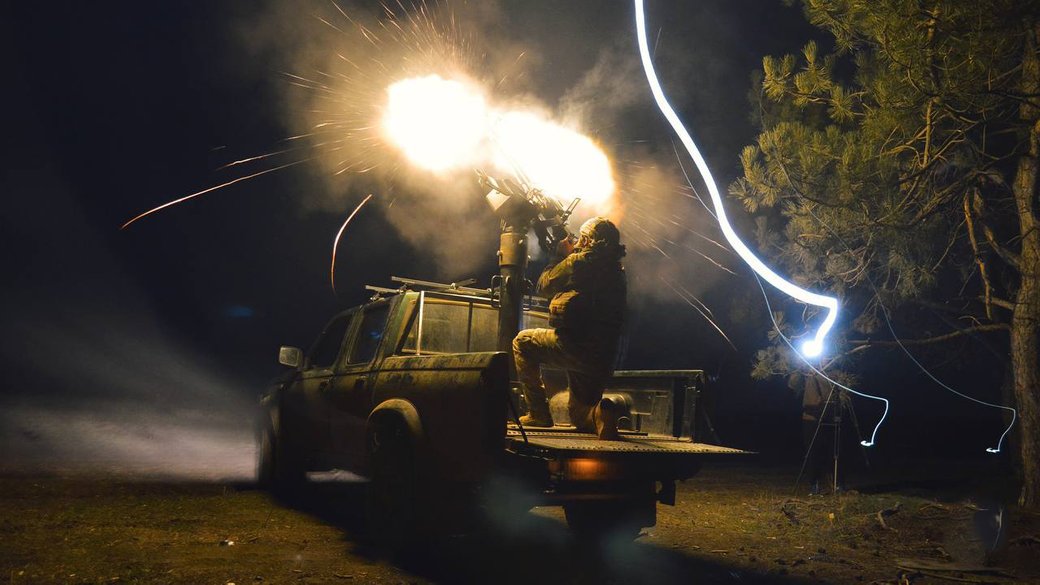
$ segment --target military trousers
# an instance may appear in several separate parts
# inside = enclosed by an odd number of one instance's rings
[[[541,376],[541,365],[561,369],[567,373],[569,394],[568,411],[572,424],[584,432],[595,432],[593,411],[602,398],[606,382],[612,374],[618,336],[608,334],[600,336],[590,335],[578,337],[556,329],[538,328],[520,331],[513,341],[513,351],[519,381],[524,385],[525,396],[530,404],[536,401],[546,402],[546,391]]]

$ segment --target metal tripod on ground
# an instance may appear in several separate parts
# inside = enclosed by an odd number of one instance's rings
[[[817,420],[813,435],[806,448],[801,468],[795,485],[798,485],[813,454],[813,450],[822,431],[832,433],[831,447],[831,493],[836,494],[841,488],[840,474],[841,456],[841,427],[843,419],[846,415],[850,417],[857,437],[858,443],[862,445],[862,435],[854,409],[853,404],[846,393],[832,383],[827,383],[830,388],[821,411]],[[865,448],[861,447],[865,463],[869,468],[869,460]],[[822,429],[825,425],[831,429]]]

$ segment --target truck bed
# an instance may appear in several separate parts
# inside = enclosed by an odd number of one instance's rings
[[[687,438],[641,432],[622,431],[619,440],[609,441],[599,439],[595,434],[578,432],[572,427],[557,426],[551,429],[525,430],[526,442],[518,427],[510,425],[506,434],[506,451],[515,455],[517,460],[531,464],[541,461],[550,478],[550,487],[543,496],[549,504],[556,498],[569,498],[576,492],[587,494],[596,492],[595,485],[609,485],[614,482],[636,485],[647,482],[662,481],[674,488],[672,480],[682,480],[693,476],[704,462],[751,454],[742,450],[691,441]],[[674,489],[670,496],[660,501],[674,504]],[[609,487],[603,489],[604,493],[611,493]]]
[[[518,428],[511,424],[506,435],[507,447],[522,449],[540,448],[561,456],[573,456],[599,454],[626,454],[630,453],[667,455],[700,454],[738,455],[751,453],[737,449],[701,443],[696,443],[686,439],[662,435],[652,435],[645,433],[622,432],[619,440],[613,441],[599,440],[596,435],[589,433],[581,433],[571,428],[562,427],[549,430],[525,430],[527,437],[526,445]]]

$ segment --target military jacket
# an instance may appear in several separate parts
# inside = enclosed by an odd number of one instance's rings
[[[621,263],[602,250],[587,249],[574,252],[555,265],[547,267],[540,276],[538,286],[541,294],[550,298],[550,326],[577,334],[585,333],[616,336],[620,332],[626,305],[626,277]]]

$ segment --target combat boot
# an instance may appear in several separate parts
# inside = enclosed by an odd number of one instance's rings
[[[599,439],[604,440],[619,440],[619,435],[617,426],[621,411],[621,407],[609,399],[603,397],[593,411],[593,416],[595,423],[596,433]]]
[[[536,396],[536,392],[527,392],[527,400],[529,409],[529,413],[520,417],[519,421],[522,426],[527,427],[554,427],[554,422],[550,410],[548,401],[543,392]]]

